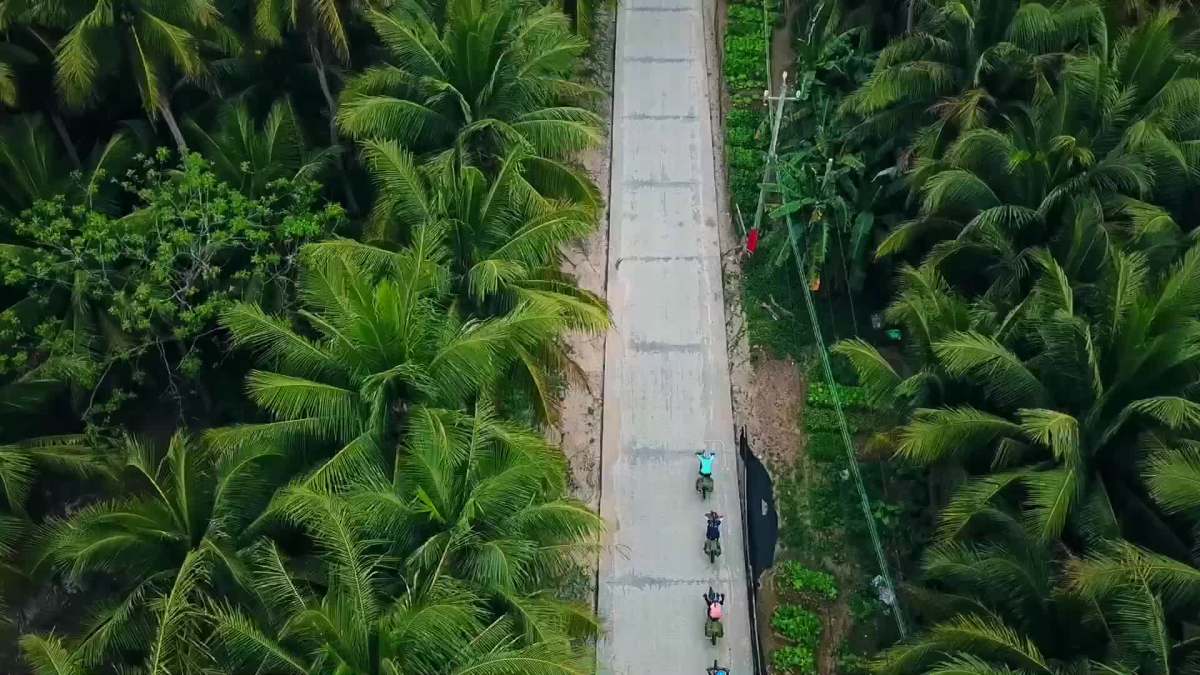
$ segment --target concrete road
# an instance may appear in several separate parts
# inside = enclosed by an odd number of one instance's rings
[[[706,55],[705,11],[712,13],[712,0],[619,0],[616,42],[608,295],[616,327],[607,339],[605,356],[601,511],[610,528],[608,545],[600,563],[598,608],[607,632],[598,646],[598,672],[607,675],[701,675],[717,658],[736,675],[750,675],[752,663],[723,302]],[[710,585],[726,594],[725,638],[714,648],[703,637],[703,594]],[[718,449],[715,494],[703,503],[693,487],[697,469],[696,451],[706,446]],[[727,517],[722,536],[725,553],[713,566],[703,554],[704,512],[714,507]]]

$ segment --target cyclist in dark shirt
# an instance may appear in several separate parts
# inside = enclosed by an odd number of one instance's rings
[[[722,517],[714,511],[705,514],[708,519],[706,533],[706,538],[709,540],[718,540],[720,537],[720,526],[722,523]]]

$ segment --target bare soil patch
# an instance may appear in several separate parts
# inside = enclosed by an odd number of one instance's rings
[[[838,657],[843,643],[847,638],[853,624],[847,594],[841,594],[836,601],[829,605],[821,608],[820,612],[823,628],[821,638],[816,655],[817,672],[821,675],[836,675],[838,668]]]
[[[807,387],[798,364],[791,359],[759,358],[752,365],[752,376],[747,393],[747,427],[748,437],[756,455],[763,459],[773,475],[795,464],[801,450],[803,434],[801,429],[800,418],[807,393]]]

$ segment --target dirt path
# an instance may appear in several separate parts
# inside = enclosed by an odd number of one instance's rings
[[[560,424],[550,438],[560,444],[570,463],[573,495],[595,509],[599,508],[601,433],[605,335],[592,336],[573,332],[566,337],[569,349],[582,377],[570,379],[563,393]],[[593,48],[587,59],[586,74],[592,85],[604,92],[596,107],[605,119],[605,143],[587,154],[581,160],[600,189],[604,205],[596,233],[566,249],[563,271],[573,275],[581,288],[605,297],[607,284],[609,212],[613,56],[615,29],[614,11],[603,6],[596,12],[593,28]]]

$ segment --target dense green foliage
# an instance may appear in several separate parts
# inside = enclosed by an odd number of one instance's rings
[[[778,271],[788,284],[811,284],[826,246],[813,247],[825,229],[843,249],[821,276],[842,275],[854,289],[856,254],[866,235],[844,225],[869,211],[877,264],[864,274],[893,293],[881,318],[904,335],[899,351],[863,331],[834,350],[854,367],[853,388],[810,385],[806,461],[818,464],[804,486],[784,486],[785,536],[795,550],[823,539],[795,534],[794,522],[830,523],[852,542],[862,511],[841,510],[825,476],[845,458],[836,418],[822,412],[835,392],[845,403],[871,501],[903,488],[902,474],[917,471],[934,509],[871,507],[897,575],[908,578],[899,595],[915,634],[881,655],[874,668],[881,673],[1198,672],[1191,630],[1200,606],[1200,559],[1196,555],[1200,430],[1196,319],[1200,314],[1200,249],[1195,245],[1197,62],[1194,9],[1149,2],[973,0],[915,3],[913,31],[893,30],[864,80],[847,67],[821,79],[838,114],[809,132],[802,125],[782,161],[801,165],[823,155],[837,190],[784,174],[775,216],[804,223],[800,271]],[[819,45],[825,53],[855,35],[836,31],[862,3],[844,2],[810,26],[835,28]],[[764,246],[774,259],[791,255],[783,222]],[[780,315],[804,309],[776,290]],[[797,68],[813,60],[802,38]],[[798,103],[797,119],[811,118],[812,110]],[[850,51],[839,63],[853,65],[860,56]]]
[[[0,252],[0,276],[14,300],[2,313],[0,372],[9,379],[69,377],[72,384],[89,403],[80,413],[85,419],[139,392],[179,396],[200,386],[195,378],[221,356],[213,337],[217,316],[232,299],[247,298],[279,309],[291,302],[295,255],[304,242],[329,236],[344,218],[339,206],[320,206],[314,184],[283,179],[266,186],[258,197],[250,197],[218,179],[199,157],[192,156],[176,170],[163,161],[146,159],[123,184],[131,200],[130,211],[119,219],[86,204],[73,204],[62,198],[40,202],[4,223],[7,240]]]
[[[798,41],[793,86],[797,98],[790,106],[778,148],[782,156],[772,196],[770,218],[788,223],[788,227],[775,228],[764,242],[774,266],[792,265],[798,249],[805,271],[804,278],[818,290],[824,283],[835,288],[860,290],[865,279],[868,254],[876,226],[874,208],[882,190],[878,183],[865,180],[868,168],[877,165],[883,154],[880,148],[848,147],[849,127],[837,114],[837,94],[863,81],[873,61],[858,47],[858,33],[837,33],[830,18],[817,14],[808,34]],[[824,30],[816,32],[817,22]],[[789,239],[793,233],[796,246]]]
[[[862,31],[841,31],[837,3],[828,2],[803,7],[794,16],[795,60],[787,70],[789,100],[783,105],[774,180],[764,186],[761,240],[762,253],[744,262],[744,304],[752,343],[769,349],[773,353],[802,361],[814,340],[803,299],[802,282],[816,293],[821,330],[832,339],[857,334],[866,320],[866,307],[856,304],[855,296],[865,290],[874,242],[880,229],[899,222],[893,208],[898,206],[898,190],[886,167],[891,146],[888,142],[855,145],[852,122],[838,114],[838,101],[866,78],[874,59],[865,49]],[[762,163],[745,186],[746,198],[738,198],[748,225],[755,219],[762,176]],[[761,106],[757,114],[763,149],[770,140]],[[785,271],[794,267],[798,256],[805,273],[798,280]],[[731,192],[738,197],[738,172],[730,168]]]
[[[732,4],[728,9],[727,18],[729,27],[725,34],[724,61],[726,83],[732,92],[751,92],[762,87],[767,80],[765,42],[762,9],[760,3]]]
[[[603,529],[600,518],[569,496],[566,458],[543,437],[573,364],[563,342],[567,330],[606,331],[608,308],[559,270],[563,246],[592,232],[603,205],[575,155],[603,138],[591,88],[579,82],[591,4],[573,3],[574,21],[555,3],[518,0],[336,1],[11,0],[0,3],[0,403],[0,598],[5,604],[0,671],[64,675],[223,673],[426,673],[566,674],[587,672],[598,623],[566,590]]]

